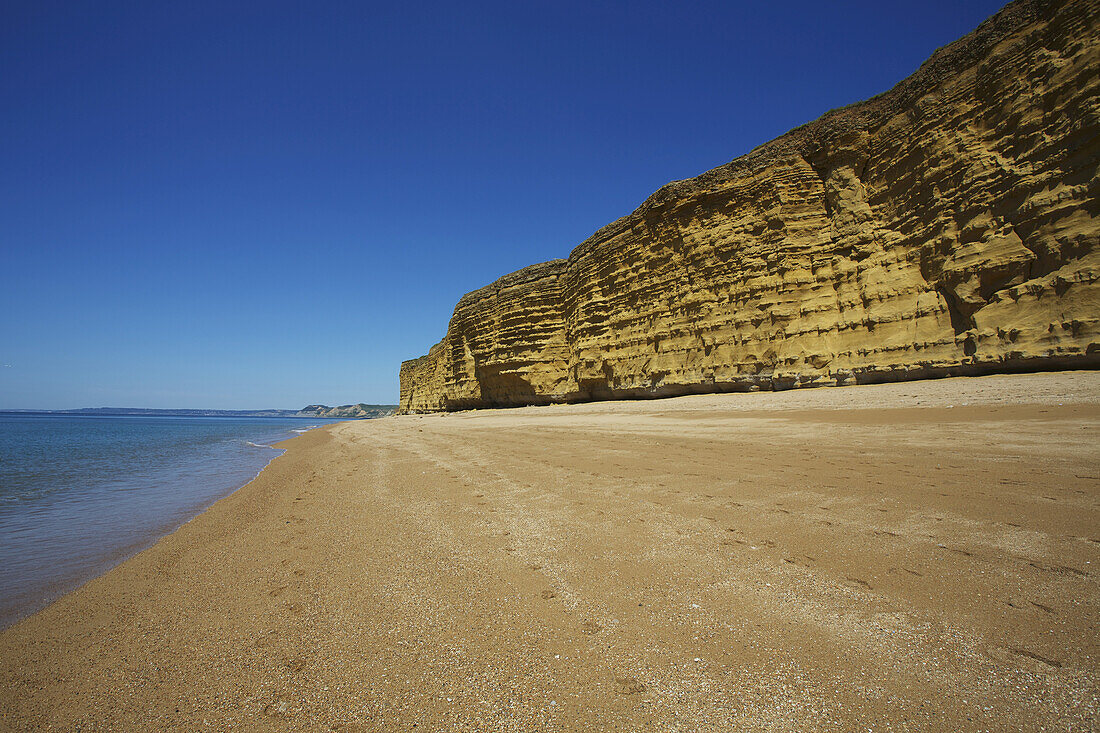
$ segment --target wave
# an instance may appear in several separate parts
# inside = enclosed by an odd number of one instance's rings
[[[245,441],[246,444],[253,447],[270,449],[274,446],[264,444],[260,444],[250,441]]]

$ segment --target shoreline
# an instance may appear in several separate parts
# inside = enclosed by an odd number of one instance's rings
[[[113,548],[110,552],[90,556],[86,566],[70,574],[52,579],[46,583],[19,610],[13,610],[7,617],[0,617],[0,633],[12,627],[21,621],[47,609],[52,604],[77,591],[88,583],[108,573],[135,556],[151,548],[164,538],[171,535],[222,500],[243,488],[260,476],[269,464],[286,452],[280,445],[304,434],[296,429],[287,431],[295,434],[268,446],[244,441],[255,448],[279,451],[260,467],[241,485],[228,488],[213,497],[207,497],[186,508],[180,508],[164,516],[163,520],[121,546]],[[59,418],[83,417],[104,418],[131,417],[145,417],[125,415],[58,415]],[[31,413],[11,413],[19,416]],[[211,419],[204,416],[196,419]]]
[[[282,451],[254,478],[146,549],[0,633],[0,728],[96,726],[184,731],[205,721],[217,729],[403,730],[413,725],[540,730],[718,728],[826,730],[888,723],[966,730],[1037,724],[1084,729],[1100,707],[1100,586],[1100,456],[1100,373],[1067,372],[770,393],[699,396],[407,416],[330,424],[275,444]]]

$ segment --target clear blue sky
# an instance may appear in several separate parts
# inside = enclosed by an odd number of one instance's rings
[[[421,355],[442,336],[457,298],[511,270],[566,254],[596,229],[632,210],[664,182],[695,176],[827,111],[884,91],[916,68],[933,50],[967,33],[1002,4],[982,0],[807,2],[502,2],[498,3],[232,2],[64,2],[0,0],[0,409],[111,406],[241,408],[298,407],[308,403],[396,402],[399,361]]]

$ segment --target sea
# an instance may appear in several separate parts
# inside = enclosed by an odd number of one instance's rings
[[[147,547],[255,477],[281,450],[272,447],[275,443],[336,420],[280,418],[88,416],[0,413],[0,629],[8,626]]]

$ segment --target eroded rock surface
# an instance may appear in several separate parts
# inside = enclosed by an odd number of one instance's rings
[[[1100,366],[1100,165],[1100,0],[1023,1],[1012,3],[969,35],[935,53],[918,71],[881,96],[827,114],[717,169],[662,187],[633,213],[599,230],[568,256],[510,274],[460,299],[444,339],[424,356],[401,365],[401,412],[418,412],[582,400],[913,379],[937,375]]]

